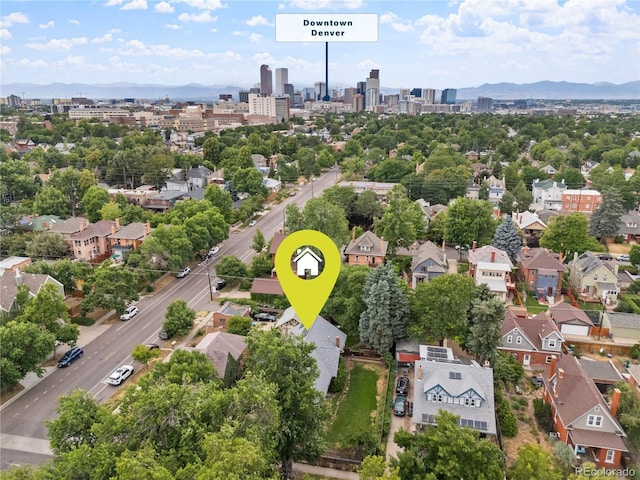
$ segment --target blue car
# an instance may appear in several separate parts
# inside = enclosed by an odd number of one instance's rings
[[[78,347],[73,347],[63,355],[63,356],[57,363],[57,367],[61,368],[67,367],[72,363],[83,356],[83,352],[82,348]]]

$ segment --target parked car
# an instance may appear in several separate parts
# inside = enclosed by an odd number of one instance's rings
[[[595,256],[601,260],[613,260],[613,258],[611,254],[605,253],[600,253]]]
[[[254,220],[253,220],[249,222],[248,226],[250,227],[254,227],[256,225],[256,221]]]
[[[399,377],[396,384],[396,394],[405,395],[408,393],[409,383],[409,378],[407,377]]]
[[[398,395],[395,400],[394,405],[394,415],[397,416],[404,416],[406,415],[407,403],[407,397],[404,395]]]
[[[215,282],[214,286],[216,290],[217,292],[226,286],[226,281],[223,279],[219,279],[219,280]]]
[[[181,271],[176,274],[177,278],[183,278],[187,276],[191,271],[189,266],[185,266]]]
[[[139,310],[137,306],[129,306],[123,313],[120,317],[120,320],[126,321],[131,319],[139,313]]]
[[[168,333],[164,330],[160,330],[159,335],[159,339],[164,340],[168,340],[170,337]]]
[[[543,386],[544,384],[543,378],[539,376],[536,376],[534,375],[531,380],[533,385],[537,388]]]
[[[160,349],[160,346],[158,344],[154,343],[150,343],[145,345],[149,350],[153,350]]]
[[[262,312],[257,314],[254,317],[254,319],[260,321],[264,321],[275,322],[277,318],[276,317],[275,315],[267,313]]]
[[[630,255],[626,254],[621,254],[623,255],[618,255],[616,258],[617,261],[630,261]]]
[[[123,365],[115,370],[112,374],[108,376],[107,382],[112,385],[119,385],[123,382],[133,374],[134,370],[133,366],[129,365]]]
[[[57,363],[57,367],[61,368],[67,367],[72,363],[83,356],[83,349],[79,347],[73,347],[63,355],[63,356]]]

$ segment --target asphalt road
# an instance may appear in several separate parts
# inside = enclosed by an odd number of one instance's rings
[[[48,456],[42,455],[47,437],[47,431],[43,421],[56,417],[57,399],[78,389],[87,390],[97,401],[104,402],[119,389],[105,382],[109,374],[120,365],[131,364],[137,369],[139,365],[129,355],[137,343],[158,342],[158,336],[168,304],[177,299],[184,299],[189,307],[197,311],[213,309],[206,265],[196,265],[187,277],[175,281],[160,291],[141,299],[138,303],[141,312],[129,322],[116,321],[108,330],[87,345],[82,345],[85,354],[68,368],[56,369],[12,402],[0,408],[0,469],[7,469],[13,465],[42,463]],[[219,252],[209,265],[209,275],[212,282],[216,279],[215,264],[223,256],[232,254],[248,264],[255,253],[251,248],[252,238],[259,227],[268,241],[283,225],[285,207],[292,203],[302,206],[313,196],[319,196],[325,189],[334,185],[338,177],[338,168],[328,171],[311,184],[301,187],[296,196],[288,198],[280,204],[275,206],[258,219],[256,225],[232,234],[222,245]],[[213,292],[213,301],[219,294]]]

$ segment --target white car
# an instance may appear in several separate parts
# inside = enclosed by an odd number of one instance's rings
[[[139,310],[137,306],[129,306],[120,317],[120,320],[125,321],[132,319],[133,317],[139,313]]]
[[[123,365],[115,370],[108,378],[107,381],[109,384],[118,386],[119,385],[133,374],[134,370],[133,366],[129,365]]]
[[[185,266],[181,271],[176,274],[177,278],[183,278],[187,276],[191,271],[189,266]]]
[[[250,221],[248,225],[250,226],[248,227],[252,227],[256,225],[256,221],[255,220],[251,220],[253,221]]]

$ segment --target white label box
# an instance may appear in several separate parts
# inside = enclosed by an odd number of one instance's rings
[[[276,14],[275,29],[277,42],[378,42],[378,14],[323,14],[305,13],[303,14]]]

